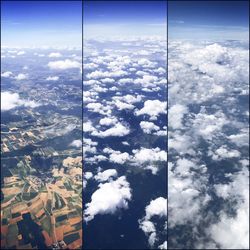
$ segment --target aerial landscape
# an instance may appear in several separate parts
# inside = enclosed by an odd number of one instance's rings
[[[1,249],[79,249],[82,245],[82,91],[81,70],[82,66],[81,47],[72,46],[63,48],[50,46],[42,47],[37,40],[32,45],[25,35],[20,37],[20,47],[8,40],[12,31],[28,24],[24,16],[14,14],[16,9],[22,8],[24,12],[28,11],[41,18],[44,13],[38,13],[37,7],[44,8],[44,3],[27,4],[11,2],[3,4],[3,36],[1,52]],[[69,7],[52,4],[48,7],[53,9]],[[33,27],[28,26],[30,34]]]
[[[248,2],[234,1],[225,1],[221,2],[211,1],[192,2],[171,1],[169,4],[168,83],[169,102],[168,145],[168,248],[173,249],[249,249],[249,51]]]
[[[74,1],[5,1],[1,2],[1,228],[1,249],[242,249],[249,249],[249,1],[167,1],[163,0],[111,1],[78,0]]]
[[[84,67],[83,96],[84,110],[83,114],[84,186],[83,191],[84,211],[83,240],[85,249],[166,249],[167,245],[167,113],[167,92],[166,69],[167,58],[166,27],[166,2],[137,1],[130,3],[126,1],[116,2],[106,1],[102,2],[85,2],[84,9]]]

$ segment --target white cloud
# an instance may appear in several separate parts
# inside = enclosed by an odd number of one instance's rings
[[[152,134],[152,132],[157,131],[161,128],[160,127],[151,122],[142,121],[141,123],[140,121],[140,126],[144,133],[148,134]]]
[[[158,197],[150,202],[150,204],[146,206],[145,211],[146,215],[141,219],[139,221],[139,226],[148,237],[148,242],[151,247],[153,247],[158,240],[158,236],[159,232],[157,232],[156,227],[156,223],[153,223],[152,219],[156,216],[160,218],[164,218],[164,222],[166,226],[167,212],[167,199],[166,199],[162,197]]]
[[[155,163],[158,162],[166,162],[167,160],[167,152],[163,150],[160,150],[160,148],[154,148],[150,149],[141,147],[143,148],[131,150],[132,151],[134,155],[131,159],[132,162],[137,165],[146,169],[148,169],[152,171],[152,174],[156,174],[158,170],[157,164],[156,166]]]
[[[182,125],[182,120],[185,114],[188,113],[188,109],[187,107],[180,104],[176,104],[172,106],[171,106],[169,110],[169,116],[168,114],[169,120],[169,126],[170,126],[174,129],[178,129],[182,128],[183,124]]]
[[[51,69],[60,70],[70,69],[77,68],[81,69],[81,63],[80,63],[77,61],[73,61],[69,59],[65,59],[67,60],[53,61],[48,63],[48,67]]]
[[[86,204],[86,208],[84,212],[85,221],[87,222],[94,219],[95,215],[100,214],[114,214],[117,210],[122,209],[128,209],[128,201],[130,201],[132,197],[130,186],[127,181],[125,176],[120,176],[117,180],[102,184],[99,184],[98,189],[92,194],[90,202]]]
[[[110,177],[117,177],[118,174],[116,170],[114,169],[109,169],[107,170],[106,170],[102,172],[100,172],[94,177],[95,179],[96,180],[100,182],[104,182],[113,179]]]
[[[57,58],[62,56],[61,53],[57,52],[53,52],[49,54],[48,57],[53,58]]]
[[[130,160],[130,155],[126,152],[123,153],[119,151],[116,151],[110,148],[104,148],[103,152],[106,153],[110,154],[109,158],[110,162],[112,162],[120,164],[124,164],[125,162]]]
[[[99,71],[95,71],[88,74],[85,76],[89,79],[93,79],[108,78],[113,78],[122,77],[127,75],[127,72],[123,70],[117,70],[115,71],[110,71],[112,72],[106,71],[107,72]]]
[[[239,172],[231,177],[231,182],[227,184],[221,184],[215,185],[215,189],[218,196],[233,202],[237,201],[236,214],[235,216],[231,216],[221,210],[219,221],[211,225],[207,230],[207,234],[219,245],[221,249],[249,249],[249,170],[245,167]]]
[[[27,53],[24,51],[20,51],[15,55],[23,55]]]
[[[1,110],[5,111],[8,110],[21,106],[29,107],[34,108],[38,106],[39,104],[33,101],[32,101],[21,99],[18,93],[2,92],[1,93]]]
[[[240,153],[238,150],[231,150],[229,149],[224,145],[215,150],[215,152],[210,151],[209,150],[208,155],[212,156],[212,159],[215,160],[219,160],[229,158],[235,158],[240,157],[241,154]]]
[[[17,80],[24,80],[28,78],[27,74],[20,73],[14,78]]]
[[[102,131],[93,131],[92,134],[94,136],[100,137],[102,138],[112,136],[116,136],[121,137],[129,134],[130,133],[130,129],[126,126],[119,122],[112,127],[106,130]]]
[[[12,76],[14,74],[10,71],[6,71],[6,72],[1,73],[1,77],[3,77],[8,78]]]
[[[118,121],[116,117],[107,117],[100,119],[99,123],[100,125],[109,126],[114,124],[118,122],[116,121]]]
[[[57,76],[50,76],[45,79],[48,81],[58,81],[59,79],[59,77]]]
[[[135,115],[139,116],[140,115],[146,114],[149,115],[151,120],[155,120],[158,116],[160,114],[166,114],[167,110],[167,102],[162,102],[158,100],[148,100],[144,102],[144,107],[140,110],[135,111]]]
[[[75,140],[71,142],[73,143],[69,144],[74,147],[79,148],[82,146],[82,141],[80,140]]]

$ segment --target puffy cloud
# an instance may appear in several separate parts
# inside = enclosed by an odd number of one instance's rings
[[[97,144],[99,143],[95,142],[88,138],[83,138],[83,149],[84,155],[86,158],[85,154],[88,152],[94,154],[98,151],[97,150],[95,146],[99,145]]]
[[[235,134],[228,136],[228,139],[238,146],[238,147],[245,146],[249,146],[249,132],[248,128],[244,128],[239,132],[241,133]]]
[[[111,99],[116,100],[118,100],[123,101],[129,104],[133,104],[136,103],[141,102],[142,98],[142,95],[138,95],[134,96],[129,94],[122,96],[116,96]]]
[[[150,202],[150,204],[146,206],[145,211],[146,215],[140,220],[139,221],[139,226],[148,237],[148,242],[151,247],[153,247],[158,240],[157,234],[158,235],[159,233],[156,229],[156,223],[154,224],[151,220],[156,216],[160,218],[164,218],[164,223],[166,223],[167,215],[167,199],[166,199],[162,197],[158,197]]]
[[[14,74],[10,71],[6,71],[6,72],[1,73],[1,77],[3,77],[8,78],[12,76]]]
[[[82,141],[80,140],[75,140],[71,142],[73,143],[69,144],[74,147],[79,148],[82,146]]]
[[[160,249],[168,249],[167,245],[167,241],[165,241],[160,245],[157,247]]]
[[[51,69],[59,70],[63,70],[77,68],[81,69],[81,63],[80,63],[77,61],[73,61],[69,59],[65,59],[67,60],[53,61],[52,61],[48,63],[48,67]]]
[[[166,199],[162,197],[159,197],[154,200],[152,200],[148,206],[147,206],[145,210],[146,214],[145,219],[150,219],[154,216],[156,215],[160,217],[167,217],[167,201]]]
[[[59,79],[59,77],[57,76],[50,76],[45,79],[48,81],[58,81]]]
[[[178,129],[182,128],[183,124],[182,125],[182,120],[185,114],[188,113],[188,109],[187,107],[180,104],[176,104],[172,106],[171,106],[169,110],[169,116],[168,114],[169,120],[169,126],[170,126],[174,129]]]
[[[22,106],[33,108],[37,107],[39,104],[33,101],[21,99],[18,93],[5,92],[1,92],[1,110],[5,111],[10,110],[17,107]]]
[[[232,181],[228,184],[219,184],[215,185],[215,189],[218,196],[223,198],[226,200],[237,201],[236,214],[235,216],[229,216],[226,212],[222,211],[220,213],[219,221],[213,224],[206,230],[208,235],[218,244],[221,249],[249,249],[249,173],[247,168],[243,168],[242,171],[231,177]]]
[[[149,134],[150,134],[154,131],[158,131],[160,128],[160,127],[151,122],[142,121],[141,123],[140,121],[140,126],[142,129],[144,133]]]
[[[85,76],[89,79],[93,79],[108,78],[115,78],[122,77],[127,75],[127,72],[123,70],[118,70],[116,71],[110,71],[112,72],[106,71],[107,72],[99,71],[95,71],[88,74]]]
[[[215,150],[215,152],[211,152],[211,151],[207,154],[213,157],[211,158],[214,160],[219,160],[229,158],[233,158],[240,157],[241,154],[240,153],[238,150],[230,150],[224,145]]]
[[[16,55],[19,55],[17,56],[22,55],[26,54],[26,52],[24,51],[19,51],[19,53],[18,51]]]
[[[111,107],[109,105],[105,106],[104,105],[100,103],[95,103],[96,102],[92,103],[88,103],[86,106],[86,109],[87,107],[89,111],[102,114],[103,115],[107,115],[111,114]]]
[[[53,52],[49,54],[48,57],[53,58],[55,58],[62,57],[61,53],[57,52]]]
[[[102,172],[100,172],[94,177],[95,179],[96,180],[100,182],[104,182],[110,180],[112,176],[113,177],[117,177],[117,175],[118,175],[116,170],[114,169],[109,169],[107,170],[106,170]]]
[[[17,80],[24,80],[28,78],[27,74],[20,73],[14,78]]]
[[[117,106],[118,110],[122,110],[129,109],[129,110],[134,109],[135,106],[134,105],[119,101],[118,99],[116,102],[115,100],[115,105]]]
[[[143,75],[143,78],[137,79],[133,82],[136,84],[140,84],[144,87],[155,87],[158,83],[158,78],[157,76],[147,75]]]
[[[100,137],[102,138],[112,136],[116,136],[121,137],[129,134],[130,133],[130,129],[126,126],[119,122],[112,127],[106,130],[102,131],[93,131],[92,134],[94,136]]]
[[[110,148],[106,148],[102,151],[105,153],[111,154],[110,155],[109,161],[114,163],[123,164],[128,161],[130,160],[130,155],[126,152],[123,153],[119,151],[116,151]]]
[[[155,120],[159,114],[166,114],[167,110],[167,102],[162,102],[158,100],[148,100],[144,102],[144,107],[142,109],[135,111],[135,115],[139,116],[140,115],[146,114],[149,115],[151,120]]]
[[[158,63],[152,62],[149,60],[145,58],[143,58],[138,60],[138,65],[142,66],[144,68],[154,68],[157,64]]]
[[[132,164],[133,164],[142,168],[146,169],[151,170],[152,174],[156,174],[158,171],[158,167],[156,163],[159,162],[166,162],[167,160],[167,152],[164,150],[160,150],[160,148],[154,148],[150,149],[141,147],[143,148],[132,150],[133,154],[134,154],[133,157],[130,158]]]
[[[97,130],[93,127],[93,125],[91,121],[86,121],[88,122],[84,122],[83,125],[83,131],[86,132],[93,132]]]
[[[132,197],[130,186],[127,181],[125,176],[120,176],[117,180],[102,184],[103,183],[99,184],[98,189],[92,194],[90,202],[86,204],[86,208],[84,212],[85,221],[87,222],[93,219],[98,214],[114,214],[117,210],[122,209],[128,209],[128,201],[130,201]]]
[[[114,124],[118,122],[116,121],[118,121],[116,117],[107,117],[100,119],[99,123],[100,125],[109,126]]]

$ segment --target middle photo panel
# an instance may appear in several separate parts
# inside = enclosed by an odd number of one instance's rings
[[[167,1],[84,1],[83,6],[83,153],[83,211],[84,215],[83,236],[83,243],[84,249],[144,249],[157,248],[166,249],[167,245],[167,71]]]

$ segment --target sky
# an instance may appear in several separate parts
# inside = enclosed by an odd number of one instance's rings
[[[2,46],[18,47],[61,46],[81,46],[82,28],[82,5],[81,1],[1,1],[1,24]],[[248,29],[249,24],[248,21],[249,14],[247,1],[168,1],[168,17],[169,39],[248,39],[249,34]],[[167,26],[167,6],[166,1],[84,1],[84,38],[102,37],[161,36],[166,36]]]
[[[2,46],[19,47],[60,46],[81,46],[82,28],[82,5],[81,1],[1,1],[1,38]]]
[[[151,36],[166,36],[167,18],[167,5],[166,1],[84,1],[84,34],[86,38],[101,37],[107,38],[108,37],[118,37]]]
[[[223,39],[243,40],[248,38],[249,34],[248,30],[249,24],[249,5],[248,1],[169,1],[168,6],[168,17],[169,39],[205,39],[209,40],[214,39],[218,40]]]

